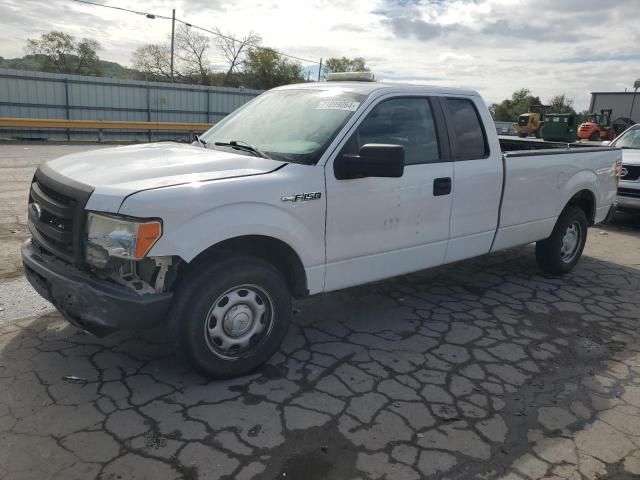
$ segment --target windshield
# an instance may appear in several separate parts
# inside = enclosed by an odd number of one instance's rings
[[[309,164],[317,162],[325,149],[365,99],[365,95],[333,90],[288,89],[265,92],[203,134],[200,138],[206,142],[207,148],[234,148],[227,146],[214,144],[236,142],[250,146],[267,154],[270,158],[290,162]]]
[[[640,127],[636,127],[627,131],[615,140],[611,145],[619,148],[640,149]]]

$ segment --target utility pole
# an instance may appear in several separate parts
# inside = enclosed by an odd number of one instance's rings
[[[640,87],[640,79],[637,79],[634,83],[634,94],[632,98],[631,108],[629,114],[629,118],[632,118],[636,97],[638,90]]]
[[[321,57],[319,65],[318,77],[318,81],[319,83],[321,78],[322,66],[323,60]]]
[[[174,47],[175,25],[175,9],[173,9],[172,12],[172,20],[171,39],[171,43],[170,64],[170,68],[171,80],[173,83],[174,79]]]

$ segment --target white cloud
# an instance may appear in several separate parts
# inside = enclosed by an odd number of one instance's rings
[[[565,93],[575,100],[577,109],[587,108],[591,90],[622,90],[640,76],[638,43],[640,35],[634,26],[640,18],[637,0],[621,0],[603,9],[600,0],[421,0],[318,0],[311,2],[296,0],[152,0],[141,2],[118,0],[100,0],[111,5],[169,15],[175,6],[178,17],[208,28],[216,26],[240,36],[254,30],[262,36],[266,45],[297,56],[314,59],[336,56],[364,56],[380,79],[467,87],[479,90],[488,102],[501,100],[517,89],[525,86],[545,100],[558,93]],[[55,28],[77,36],[94,38],[101,43],[101,58],[129,65],[132,51],[142,43],[166,41],[171,22],[62,0],[47,2],[36,0],[4,0],[0,34],[0,55],[7,57],[22,56],[25,40]],[[212,52],[209,59],[214,65],[224,62],[220,53]]]

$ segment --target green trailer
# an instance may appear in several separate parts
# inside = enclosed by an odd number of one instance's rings
[[[577,121],[576,114],[572,113],[558,114],[550,113],[545,115],[545,118],[543,130],[543,139],[547,141],[573,143],[577,138]]]

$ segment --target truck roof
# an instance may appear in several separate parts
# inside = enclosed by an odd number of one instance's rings
[[[413,94],[445,94],[475,96],[480,96],[476,91],[456,88],[425,85],[419,85],[403,83],[388,83],[380,82],[352,81],[336,82],[332,81],[330,82],[315,82],[295,84],[278,87],[277,90],[290,89],[306,89],[351,91],[360,94],[369,95],[374,92],[386,91]]]

